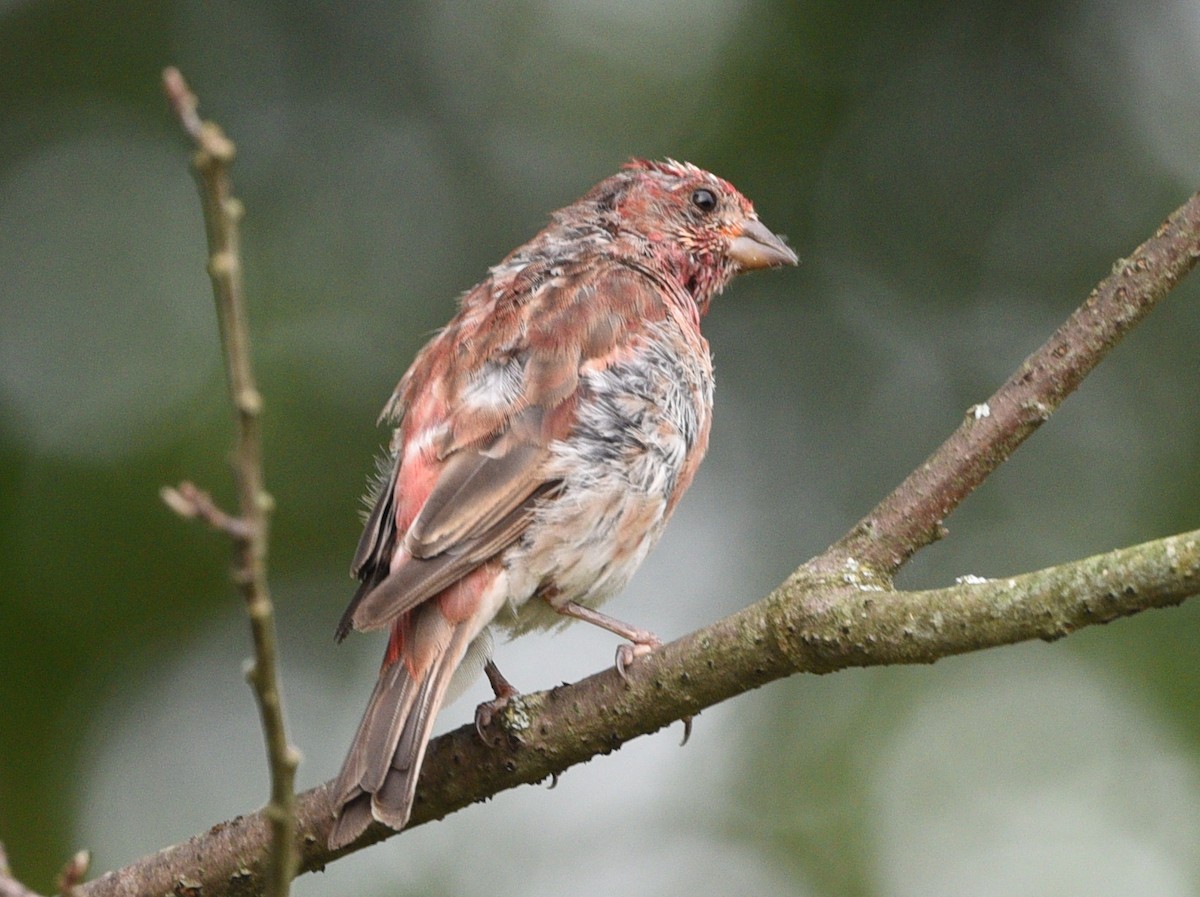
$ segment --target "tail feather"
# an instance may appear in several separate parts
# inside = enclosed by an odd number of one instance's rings
[[[328,845],[331,850],[336,850],[352,842],[363,833],[373,820],[371,809],[371,795],[356,789],[354,795],[341,804],[338,814],[330,833]]]
[[[419,774],[432,727],[454,673],[474,636],[473,626],[466,622],[454,625],[449,638],[425,669],[412,676],[403,660],[388,665],[381,672],[333,790],[337,816],[329,837],[330,849],[338,849],[357,839],[375,819],[399,830],[408,822]]]
[[[389,766],[414,705],[420,698],[422,679],[410,675],[402,659],[383,669],[364,716],[361,737],[357,735],[350,749],[351,756],[357,752],[355,775],[348,782],[368,793],[375,793],[380,789],[390,770]]]

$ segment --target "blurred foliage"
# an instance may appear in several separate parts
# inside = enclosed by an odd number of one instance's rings
[[[234,180],[248,210],[243,240],[266,422],[267,480],[278,502],[272,561],[284,642],[287,699],[307,786],[332,776],[368,693],[378,644],[364,637],[335,651],[330,634],[346,597],[362,481],[384,436],[371,422],[414,352],[488,266],[630,155],[684,157],[730,178],[801,252],[803,268],[739,281],[706,322],[721,380],[710,460],[659,550],[613,612],[671,636],[753,601],[848,526],[926,455],[1200,180],[1200,9],[1194,2],[728,3],[239,3],[11,1],[0,6],[0,649],[0,835],[20,876],[44,890],[74,848],[92,846],[99,873],[263,802],[266,784],[254,712],[238,670],[248,646],[221,539],[174,519],[157,501],[158,486],[190,477],[227,501],[230,438],[187,149],[159,95],[160,68],[176,63],[240,148]],[[921,894],[1191,894],[1200,888],[1200,674],[1194,656],[1200,609],[1194,603],[1042,645],[992,652],[917,670],[873,670],[793,680],[704,714],[686,751],[660,736],[569,774],[554,793],[526,788],[350,859],[298,884],[299,893],[606,893]],[[1200,287],[1187,282],[950,522],[951,537],[918,557],[904,584],[941,585],[961,574],[1005,575],[1198,526]],[[545,687],[607,664],[612,639],[575,631],[501,647],[505,671],[524,688]],[[468,718],[458,704],[443,725]]]

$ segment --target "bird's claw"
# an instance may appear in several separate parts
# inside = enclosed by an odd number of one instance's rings
[[[628,681],[626,670],[631,664],[639,658],[647,655],[656,649],[662,646],[661,640],[649,633],[644,633],[644,638],[636,642],[626,643],[619,645],[616,651],[615,665],[618,673],[622,679]]]
[[[492,660],[488,660],[483,670],[495,695],[494,699],[480,703],[476,708],[475,715],[475,728],[481,740],[487,741],[483,730],[488,728],[496,717],[508,704],[513,698],[521,696],[519,690],[506,679]]]
[[[475,728],[481,740],[487,741],[484,730],[490,727],[492,723],[499,714],[508,704],[512,698],[518,696],[519,692],[514,689],[510,694],[499,695],[494,699],[480,703],[476,708],[474,718]]]
[[[626,668],[639,658],[649,654],[662,645],[661,640],[651,633],[642,631],[638,640],[620,644],[616,651],[616,669],[621,678],[628,682]],[[680,746],[685,746],[692,735],[694,715],[689,715],[681,719],[684,725],[684,731]]]

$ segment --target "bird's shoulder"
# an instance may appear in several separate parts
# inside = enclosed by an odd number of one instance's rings
[[[594,368],[622,358],[666,325],[688,342],[686,350],[704,349],[694,305],[684,290],[667,275],[641,260],[603,256],[595,257],[533,258],[521,266],[503,265],[462,296],[458,313],[419,353],[386,406],[380,420],[417,429],[434,418],[466,415],[475,419],[458,422],[446,448],[476,439],[495,428],[503,417],[533,404],[552,409],[572,395],[584,365]]]

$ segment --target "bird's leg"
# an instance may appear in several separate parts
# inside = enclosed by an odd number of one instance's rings
[[[495,696],[493,700],[480,703],[477,707],[475,713],[475,725],[480,738],[486,741],[483,730],[490,726],[495,717],[508,703],[511,699],[520,695],[519,691],[506,679],[492,660],[488,660],[484,667],[484,671]]]
[[[652,632],[637,628],[597,611],[570,601],[560,605],[555,605],[554,609],[561,614],[591,623],[628,640],[631,644],[621,644],[616,651],[616,668],[622,679],[626,678],[626,668],[635,660],[650,653],[662,645],[662,641]]]
[[[634,627],[607,615],[573,602],[568,602],[562,605],[552,605],[558,613],[593,624],[629,640],[630,644],[623,644],[618,647],[616,654],[616,669],[623,679],[627,679],[625,668],[638,658],[646,655],[662,645],[662,641],[652,632]],[[692,730],[693,716],[689,715],[682,720],[685,730],[681,745],[686,744],[690,737]]]

